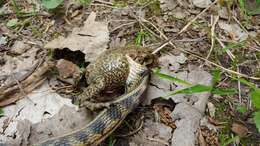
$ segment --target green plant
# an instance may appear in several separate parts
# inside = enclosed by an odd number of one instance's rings
[[[170,92],[167,96],[169,96],[179,94],[189,94],[205,92],[209,92],[213,94],[222,95],[229,95],[236,94],[237,92],[237,90],[233,88],[223,88],[215,87],[215,85],[219,80],[220,82],[221,72],[216,70],[212,73],[213,77],[213,85],[211,86],[204,85],[198,84],[192,85],[192,84],[188,82],[166,74],[160,73],[160,71],[158,69],[153,71],[154,74],[164,79],[165,79],[183,84],[188,85],[189,87],[179,90]],[[253,114],[254,121],[259,132],[260,132],[260,88],[257,87],[257,86],[250,82],[242,78],[234,78],[232,79],[238,80],[243,84],[244,84],[250,87],[251,89],[250,96],[253,104],[256,110]],[[246,108],[244,107],[237,108],[241,113],[246,112]]]
[[[210,92],[213,94],[223,95],[227,95],[236,94],[237,92],[237,90],[233,88],[222,88],[214,87],[214,85],[210,86],[207,85],[197,84],[194,85],[188,82],[177,78],[172,76],[161,73],[160,72],[159,70],[154,70],[154,74],[162,78],[176,82],[183,84],[190,86],[189,87],[182,89],[170,92],[167,96],[170,96],[178,94],[191,94],[195,93]],[[218,72],[216,71],[213,75],[213,82],[220,80],[220,72]]]
[[[137,33],[137,35],[135,41],[135,43],[137,46],[141,46],[142,41],[147,37],[148,37],[148,33],[146,32],[142,29]]]
[[[136,2],[137,4],[142,6],[148,3],[149,2],[151,1],[149,0],[136,0]]]
[[[11,0],[12,7],[17,17],[26,17],[35,16],[36,14],[35,9],[35,5],[33,5],[33,12],[22,12],[17,3],[16,0]]]
[[[254,121],[256,125],[256,126],[258,129],[259,132],[260,130],[260,112],[258,111],[259,112],[255,112],[254,115]]]
[[[244,15],[249,16],[256,14],[259,14],[260,12],[260,0],[240,0],[238,1],[240,9]],[[247,18],[249,18],[248,16]]]
[[[79,0],[79,3],[84,6],[89,6],[92,0]]]
[[[166,74],[160,73],[160,71],[161,70],[157,69],[152,72],[156,73],[154,74],[160,77],[161,78],[176,82],[183,85],[188,85],[188,86],[192,84],[188,82],[177,78]]]
[[[114,136],[112,135],[110,135],[108,141],[108,146],[113,146],[113,142]]]
[[[19,16],[21,12],[21,11],[16,2],[16,0],[12,0],[11,3],[12,1],[12,6],[17,16]]]
[[[4,116],[4,110],[3,112],[2,108],[0,108],[0,117]]]
[[[248,111],[246,107],[241,105],[237,105],[236,108],[237,111],[242,114],[246,113]]]
[[[127,2],[123,1],[115,0],[113,3],[113,7],[116,8],[123,8],[127,6],[128,5]]]
[[[47,9],[48,9],[48,10],[57,8],[58,6],[62,4],[64,0],[43,0],[41,1],[43,6]]]
[[[248,13],[247,12],[246,5],[246,1],[244,0],[238,0],[240,8],[243,13],[247,15]]]
[[[6,2],[4,0],[0,0],[0,7]]]
[[[251,100],[256,110],[253,114],[254,117],[253,118],[256,126],[259,132],[260,132],[260,88],[259,88],[254,84],[242,78],[232,78],[239,81],[243,84],[249,87],[250,87],[250,91],[249,95],[251,98]]]
[[[18,23],[18,19],[12,19],[10,20],[6,23],[7,28],[8,27],[11,28],[15,28],[16,27]]]
[[[231,137],[227,136],[229,135],[220,134],[220,145],[222,146],[226,146],[234,142],[238,139],[239,139],[239,136]]]
[[[253,115],[254,115],[254,121],[256,125],[256,128],[257,126],[259,133],[260,131],[260,89],[258,88],[254,88],[256,89],[252,89],[251,93],[250,93],[252,101],[253,104],[256,109],[256,110]]]

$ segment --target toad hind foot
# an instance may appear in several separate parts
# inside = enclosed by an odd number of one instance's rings
[[[98,95],[99,95],[99,93],[105,89],[105,78],[100,76],[96,78],[95,82],[92,82],[88,87],[84,89],[82,94],[78,97],[78,102],[79,100],[80,107],[84,106],[83,103],[92,99]]]

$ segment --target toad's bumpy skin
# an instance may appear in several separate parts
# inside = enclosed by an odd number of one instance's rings
[[[107,51],[98,58],[96,62],[92,64],[88,69],[87,78],[89,83],[91,87],[86,89],[84,95],[94,96],[100,93],[100,91],[118,86],[117,84],[125,85],[126,89],[126,93],[118,97],[115,101],[111,101],[109,107],[102,110],[98,115],[92,122],[78,130],[67,134],[63,136],[54,138],[43,142],[37,145],[46,146],[70,146],[75,145],[79,146],[81,145],[94,146],[99,144],[103,140],[118,127],[128,114],[139,104],[141,95],[145,90],[147,86],[148,80],[148,69],[143,65],[138,63],[143,63],[145,57],[143,56],[146,54],[139,51],[134,48],[126,48],[122,50],[115,50]],[[141,55],[144,58],[140,58]]]
[[[85,74],[87,82],[89,85],[79,97],[79,102],[81,106],[84,106],[92,110],[93,110],[100,107],[98,106],[103,104],[90,104],[89,100],[94,100],[95,102],[95,97],[97,96],[103,91],[113,90],[126,85],[126,81],[128,77],[129,73],[129,63],[127,57],[126,59],[126,55],[131,57],[134,60],[139,63],[143,64],[146,58],[149,58],[150,52],[148,48],[126,47],[124,48],[120,48],[112,50],[109,50],[103,53],[92,63],[88,66],[86,70],[86,74]]]

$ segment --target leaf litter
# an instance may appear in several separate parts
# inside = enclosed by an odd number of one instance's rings
[[[50,48],[54,49],[61,48],[59,49],[68,48],[73,51],[77,51],[78,50],[84,53],[86,57],[85,58],[86,62],[89,62],[94,60],[99,54],[107,49],[107,47],[109,40],[109,34],[108,27],[106,22],[99,22],[95,21],[96,17],[96,13],[92,11],[88,18],[84,23],[84,26],[81,28],[74,28],[71,33],[66,38],[62,36],[49,42],[45,45],[45,48]]]
[[[79,110],[76,105],[72,104],[71,99],[69,99],[62,97],[58,94],[50,87],[49,82],[44,82],[35,90],[28,94],[23,98],[19,100],[13,105],[3,107],[4,115],[1,119],[11,119],[11,122],[7,123],[6,127],[7,131],[1,133],[1,142],[8,143],[14,145],[24,145],[36,143],[54,136],[58,136],[73,130],[78,129],[83,126],[93,118],[93,113],[89,113],[86,111]],[[99,54],[107,48],[108,38],[108,34],[107,23],[103,22],[95,22],[96,15],[93,11],[83,25],[85,26],[81,28],[74,28],[71,34],[67,38],[61,37],[46,44],[45,47],[54,49],[61,48],[68,48],[74,51],[79,50],[86,54],[86,61],[91,61]],[[11,51],[16,54],[20,54],[19,59],[10,56],[4,66],[1,66],[1,72],[2,76],[10,76],[11,72],[7,72],[11,70],[18,80],[28,72],[28,68],[32,67],[38,61],[37,56],[38,50],[31,48],[22,41],[17,41],[12,48]],[[2,88],[11,84],[8,82],[13,82],[12,78],[5,78],[5,84],[1,84]],[[19,125],[19,123],[23,123],[24,120],[27,121],[27,128],[25,125],[20,129],[14,125]],[[67,74],[62,76],[64,78],[71,76]],[[62,72],[61,68],[65,68],[59,65],[58,68]],[[71,64],[64,67],[67,69]],[[79,69],[74,69],[73,71],[79,71]],[[10,69],[10,65],[15,67]],[[28,133],[21,132],[26,130]],[[30,52],[30,55],[25,55]],[[29,135],[31,135],[29,140],[28,142]],[[23,56],[29,56],[24,58]],[[18,115],[14,115],[15,112]],[[8,133],[8,128],[10,132]]]
[[[206,106],[208,106],[208,110],[211,117],[218,116],[217,111],[214,106],[214,102],[208,102],[209,93],[181,94],[165,97],[170,91],[183,89],[190,86],[181,83],[165,80],[153,74],[151,80],[146,96],[146,101],[142,104],[149,106],[153,100],[161,97],[172,100],[176,103],[175,107],[170,115],[174,121],[177,128],[172,129],[159,122],[160,120],[146,120],[143,129],[139,133],[141,136],[136,135],[131,138],[130,145],[154,144],[157,145],[195,145],[197,138],[197,134],[200,133],[200,142],[205,137],[205,142],[209,142],[208,137],[209,134],[204,131],[204,127],[200,131],[200,123],[203,127],[202,121],[208,122],[207,128],[217,128],[211,125],[212,120],[208,120],[207,115],[205,117]],[[11,105],[6,107],[13,107],[13,114],[9,113],[5,110],[5,116],[1,118],[1,127],[7,127],[11,129],[12,125],[19,125],[8,122],[12,117],[14,122],[20,122],[24,125],[22,129],[7,130],[12,135],[16,131],[27,131],[23,134],[18,134],[19,139],[24,139],[24,144],[37,142],[35,141],[50,138],[49,134],[55,136],[76,129],[89,119],[92,115],[83,116],[79,114],[77,107],[71,104],[70,99],[66,99],[55,93],[45,81],[42,86],[35,90],[24,98],[16,102],[16,105]],[[73,29],[71,33],[66,37],[60,37],[46,44],[44,48],[59,49],[68,48],[74,51],[79,50],[86,54],[85,59],[87,62],[92,61],[95,57],[106,49],[109,41],[129,40],[130,34],[134,34],[137,30],[132,28],[136,22],[118,27],[121,23],[110,21],[110,25],[115,27],[112,32],[108,33],[107,22],[95,22],[96,14],[92,12],[83,27]],[[161,72],[195,84],[211,85],[212,76],[203,69],[199,69],[198,63],[202,64],[204,63],[193,58],[192,55],[183,54],[177,55],[162,54],[159,58],[160,62]],[[188,18],[198,14],[202,8],[206,8],[213,2],[206,0],[182,1],[160,0],[160,8],[163,13],[160,29],[164,30],[168,34],[178,32],[184,25],[183,21]],[[221,41],[231,41],[243,41],[248,38],[248,34],[237,24],[227,22],[229,16],[221,14],[216,31],[225,32],[220,35]],[[208,50],[209,46],[207,38],[199,42],[176,42],[177,46],[182,49],[195,52],[198,54]],[[207,35],[207,30],[202,29],[204,19],[208,24],[207,15],[201,17],[189,28],[188,33],[180,36],[184,38],[190,37],[195,38]],[[37,107],[37,105],[41,105],[36,113],[42,114],[24,122],[26,115],[22,112],[28,110],[27,104],[32,107]],[[129,16],[132,10],[127,7],[125,12],[116,11],[120,14],[116,18],[124,20]],[[23,54],[27,49],[24,47],[13,47],[12,52],[19,54]],[[46,96],[47,100],[44,100],[37,97],[28,97],[39,92],[45,95],[47,91],[50,96]],[[106,9],[98,19],[105,17],[107,12],[111,14],[109,9],[101,7],[101,10]],[[240,132],[238,126],[234,126],[235,133],[243,135],[246,132]],[[148,19],[154,23],[159,22],[159,18],[152,17]],[[72,121],[66,113],[73,113]],[[224,14],[228,13],[226,9],[222,7]],[[180,20],[172,20],[171,15]],[[219,140],[214,139],[216,136],[212,136],[214,142]],[[107,18],[115,19],[115,17],[108,16]],[[27,142],[29,133],[32,135]],[[22,143],[18,139],[15,143]],[[53,109],[47,108],[50,104]],[[20,72],[15,70],[15,75]],[[112,37],[116,35],[116,40]],[[119,9],[114,7],[112,10]],[[6,136],[0,135],[1,138]],[[144,40],[143,44],[147,44]],[[9,123],[10,127],[5,123]],[[32,126],[32,129],[27,128]],[[67,125],[63,127],[59,126]]]

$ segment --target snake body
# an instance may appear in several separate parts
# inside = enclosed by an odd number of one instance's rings
[[[111,102],[109,107],[102,110],[93,121],[88,124],[82,128],[62,136],[53,138],[35,145],[40,146],[81,146],[85,145],[89,146],[89,145],[93,146],[97,145],[112,133],[122,122],[129,113],[139,104],[141,95],[145,90],[147,86],[148,80],[148,69],[142,65],[137,63],[128,56],[127,57],[130,71],[126,83],[126,93],[118,97],[117,100]]]

